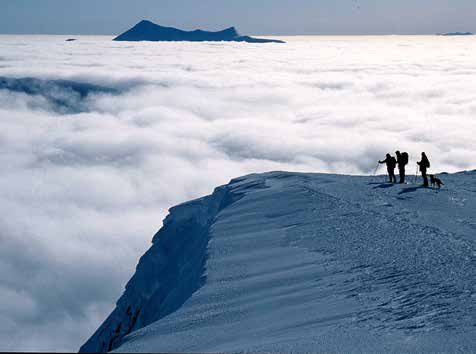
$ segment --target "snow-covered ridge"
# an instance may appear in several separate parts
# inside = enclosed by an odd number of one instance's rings
[[[473,331],[475,326],[476,242],[476,171],[441,176],[446,185],[442,190],[420,188],[416,185],[396,185],[383,183],[382,177],[364,177],[276,172],[245,176],[216,189],[213,194],[172,208],[162,227],[154,237],[152,246],[141,259],[135,273],[111,315],[80,350],[85,352],[110,350],[143,352],[330,351],[433,351],[470,352],[476,350]]]
[[[80,352],[107,352],[117,347],[124,336],[153,322],[158,320],[179,308],[201,285],[204,281],[204,271],[206,256],[206,251],[209,238],[209,228],[218,212],[238,196],[231,194],[229,189],[219,186],[212,195],[178,205],[170,209],[161,229],[157,232],[152,241],[152,246],[141,258],[134,275],[127,285],[124,293],[118,301],[116,308],[89,340],[81,347]]]

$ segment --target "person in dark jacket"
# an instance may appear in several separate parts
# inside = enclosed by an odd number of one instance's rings
[[[427,169],[430,168],[430,163],[425,153],[426,152],[422,152],[421,157],[421,161],[417,162],[423,178],[423,187],[428,187]]]
[[[399,183],[401,184],[405,183],[405,165],[408,164],[408,153],[405,152],[401,153],[397,149],[396,154],[396,158],[398,166],[399,172],[399,176],[400,178]]]
[[[394,171],[395,168],[397,163],[396,159],[393,157],[388,153],[386,155],[386,159],[378,162],[381,164],[385,163],[386,164],[389,177],[389,182],[392,183],[396,183],[396,179]]]

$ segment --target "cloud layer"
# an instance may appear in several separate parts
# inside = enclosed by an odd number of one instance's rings
[[[377,160],[398,149],[410,152],[410,173],[420,151],[426,151],[435,171],[453,171],[476,168],[474,133],[476,129],[476,42],[471,38],[401,37],[341,37],[299,38],[282,45],[254,45],[238,43],[116,43],[105,37],[80,37],[80,41],[65,43],[63,37],[2,37],[0,41],[0,75],[14,81],[0,87],[0,243],[0,350],[77,350],[109,312],[170,206],[211,192],[214,187],[242,174],[276,169],[357,174],[373,172]],[[41,89],[31,92],[22,88],[21,78],[34,78]],[[87,88],[78,93],[73,87]]]

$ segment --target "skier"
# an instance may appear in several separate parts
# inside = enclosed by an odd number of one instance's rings
[[[423,180],[423,187],[428,187],[427,169],[428,168],[430,168],[430,163],[425,153],[426,152],[422,152],[421,157],[421,161],[417,162],[417,163],[422,174]]]
[[[399,168],[399,176],[400,178],[399,183],[401,184],[405,183],[405,165],[409,164],[408,163],[408,154],[407,152],[399,153],[401,152],[397,150],[396,152],[398,168]]]
[[[386,164],[389,177],[390,180],[388,181],[391,183],[396,183],[396,179],[394,171],[395,168],[397,163],[396,159],[393,157],[388,153],[386,155],[386,159],[382,161],[378,161],[380,165],[381,164],[385,163]]]

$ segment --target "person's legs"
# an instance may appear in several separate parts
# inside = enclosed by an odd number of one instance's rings
[[[396,178],[395,174],[394,169],[389,169],[390,182],[392,183],[396,183]]]
[[[404,169],[401,167],[399,167],[399,176],[400,178],[399,183],[404,183]]]
[[[401,183],[405,183],[405,168],[403,165],[401,172]]]
[[[422,173],[423,181],[423,185],[424,187],[428,187],[428,180],[426,172],[426,170],[422,170],[421,173]]]

